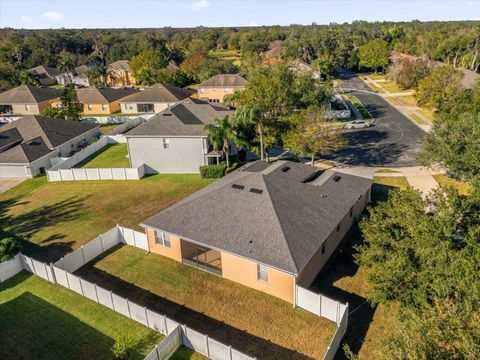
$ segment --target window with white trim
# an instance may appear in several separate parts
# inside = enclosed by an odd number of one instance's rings
[[[104,112],[107,108],[107,105],[106,104],[102,104],[102,109]]]
[[[168,138],[163,138],[163,147],[164,149],[168,149],[169,147],[170,142]]]
[[[130,103],[126,103],[125,105],[125,109],[128,110],[133,110],[133,104]]]
[[[164,232],[160,231],[156,231],[155,236],[155,242],[160,245],[170,248],[171,246],[169,235]]]
[[[88,111],[92,111],[93,110],[93,106],[90,104],[87,105]]]
[[[257,266],[257,279],[264,282],[268,282],[268,269],[265,265],[259,264]]]
[[[29,111],[29,105],[27,104],[25,104],[25,111]]]

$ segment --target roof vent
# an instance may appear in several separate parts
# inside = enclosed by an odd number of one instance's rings
[[[162,116],[172,116],[172,113],[166,112],[162,114],[164,115]]]
[[[338,182],[341,178],[341,176],[337,175],[333,177],[333,181]]]
[[[236,184],[232,184],[232,185],[231,187],[238,190],[243,190],[244,188],[244,186],[242,185]]]
[[[255,188],[251,188],[249,191],[252,193],[258,194],[262,194],[263,192],[263,190]]]
[[[281,171],[285,173],[286,172],[290,170],[290,167],[289,166],[286,166],[282,167]]]

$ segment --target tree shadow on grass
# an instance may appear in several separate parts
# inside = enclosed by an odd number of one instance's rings
[[[115,246],[100,256],[77,271],[75,275],[79,276],[102,287],[150,309],[169,318],[187,326],[227,345],[231,345],[234,348],[251,356],[261,359],[281,359],[304,360],[311,358],[288,348],[286,348],[272,342],[231,326],[221,321],[214,319],[209,316],[167,299],[119,278],[102,270],[95,268],[95,262],[100,260],[107,256],[119,248],[119,246]]]
[[[13,210],[17,206],[29,204],[17,198],[0,201],[0,238],[9,237],[13,237],[19,241],[22,246],[22,252],[45,262],[52,262],[57,260],[72,250],[73,241],[65,241],[66,235],[61,233],[56,233],[49,236],[36,243],[31,241],[34,234],[40,230],[49,227],[54,227],[64,222],[75,220],[80,215],[85,198],[76,197],[72,197],[53,204],[49,204],[17,215],[9,210]]]

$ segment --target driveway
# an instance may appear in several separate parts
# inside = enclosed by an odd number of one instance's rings
[[[366,129],[346,130],[345,135],[349,143],[347,147],[333,154],[330,159],[346,164],[357,166],[405,167],[418,165],[416,157],[423,141],[424,132],[381,97],[376,94],[354,74],[343,70],[339,77],[344,81],[341,87],[345,92],[350,92],[359,99],[375,119],[375,126]]]
[[[0,194],[1,194],[7,191],[15,186],[25,180],[26,179],[0,179]]]

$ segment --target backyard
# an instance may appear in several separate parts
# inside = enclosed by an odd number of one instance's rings
[[[111,350],[116,338],[123,333],[131,336],[134,347],[130,359],[143,359],[163,337],[161,334],[131,320],[109,309],[60,286],[52,284],[38,277],[23,272],[0,284],[0,359],[6,359],[14,357],[20,359],[99,359],[111,360],[113,356]]]
[[[112,181],[60,182],[48,183],[45,176],[25,181],[0,196],[0,221],[2,225],[0,237],[13,236],[20,240],[25,254],[47,262],[54,262],[69,252],[77,248],[118,224],[139,230],[138,223],[212,182],[212,179],[201,179],[199,175],[155,175],[136,181]]]
[[[336,327],[334,323],[307,312],[277,298],[156,254],[148,253],[140,249],[128,246],[119,246],[77,271],[77,275],[171,318],[190,327],[252,356],[263,359],[295,359],[322,358]]]
[[[127,168],[130,166],[128,156],[127,143],[118,143],[116,144],[109,144],[103,148],[93,154],[75,166],[77,168]]]

